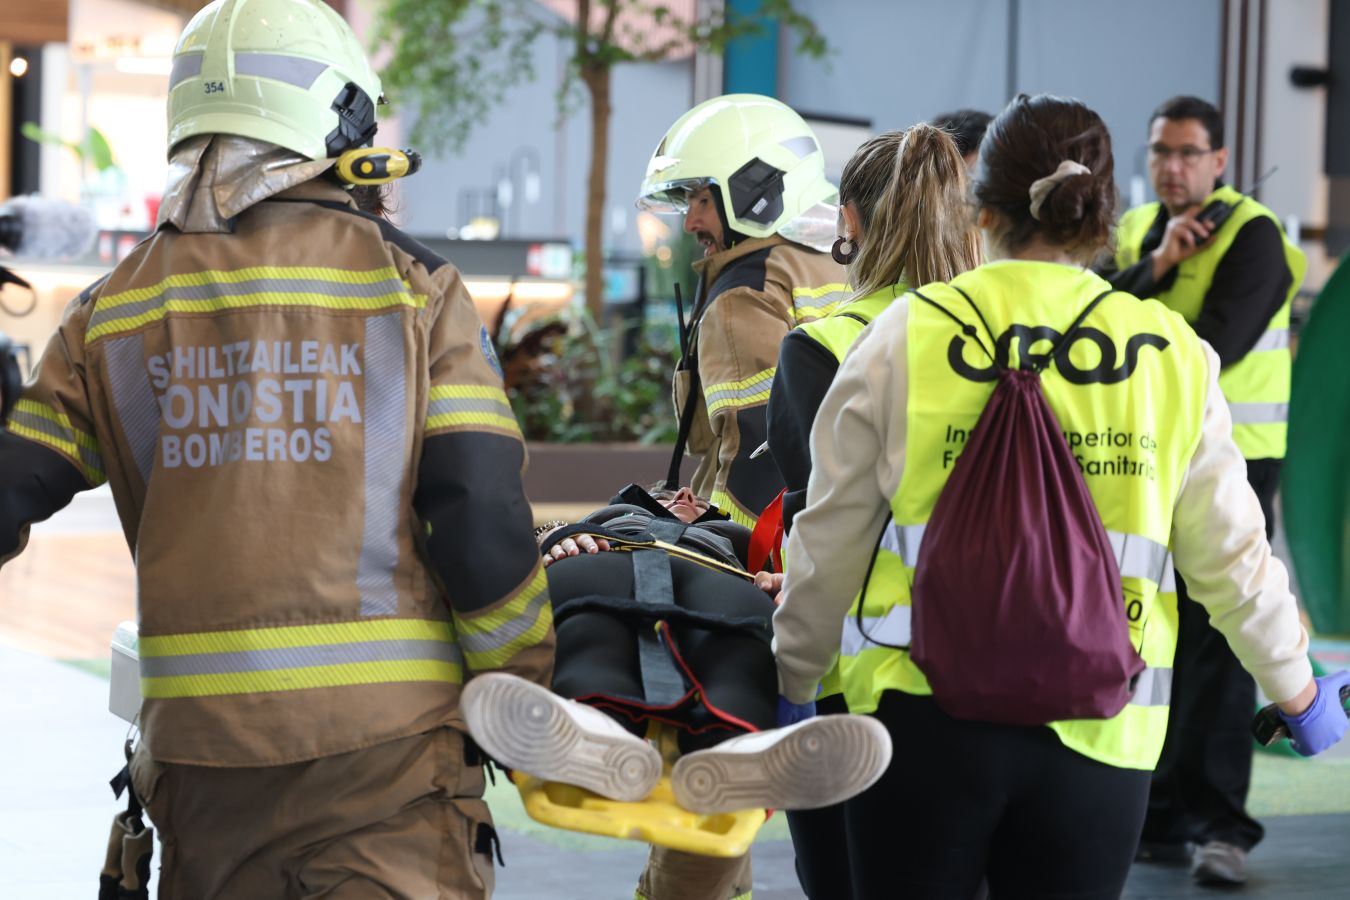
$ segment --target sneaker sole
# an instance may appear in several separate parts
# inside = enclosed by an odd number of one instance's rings
[[[663,772],[660,753],[645,741],[628,734],[605,734],[593,730],[573,715],[572,704],[540,686],[513,676],[489,674],[473,678],[465,688],[461,707],[470,732],[482,749],[498,763],[541,779],[578,786],[611,799],[632,802],[647,797]]]
[[[710,814],[756,808],[775,809],[811,809],[832,805],[862,792],[880,778],[890,763],[892,750],[889,734],[881,723],[869,716],[829,715],[811,719],[768,747],[746,751],[709,749],[678,759],[672,773],[672,788],[679,805],[692,812]]]

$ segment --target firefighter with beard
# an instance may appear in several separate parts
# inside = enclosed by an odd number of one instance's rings
[[[674,399],[681,430],[668,482],[675,487],[684,447],[702,456],[691,487],[740,524],[751,526],[784,486],[772,460],[751,458],[767,437],[766,406],[782,339],[796,326],[828,315],[848,294],[843,267],[824,251],[834,240],[836,188],[825,178],[823,153],[812,130],[797,113],[773,98],[748,93],[716,97],[691,109],[668,130],[651,158],[636,205],[650,211],[683,213],[683,229],[697,238],[706,256],[694,266],[698,281],[681,360],[674,377]]]

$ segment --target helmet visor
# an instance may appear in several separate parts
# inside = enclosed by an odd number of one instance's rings
[[[681,214],[687,213],[690,195],[715,184],[716,180],[708,178],[685,178],[653,183],[645,186],[645,192],[636,200],[636,205],[639,209],[661,214]]]

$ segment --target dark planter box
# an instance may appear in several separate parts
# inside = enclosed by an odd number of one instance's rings
[[[526,495],[532,503],[593,503],[598,506],[630,482],[645,486],[666,477],[672,449],[669,445],[610,444],[564,444],[528,443],[529,463],[525,479]],[[682,483],[688,484],[698,460],[686,455],[682,468]]]

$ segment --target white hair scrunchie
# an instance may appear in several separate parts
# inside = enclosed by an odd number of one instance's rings
[[[1092,174],[1088,167],[1078,162],[1070,160],[1064,160],[1059,164],[1054,173],[1033,182],[1029,189],[1030,203],[1030,213],[1033,219],[1040,221],[1040,210],[1044,202],[1051,192],[1061,183],[1071,177],[1078,175],[1088,175]]]

